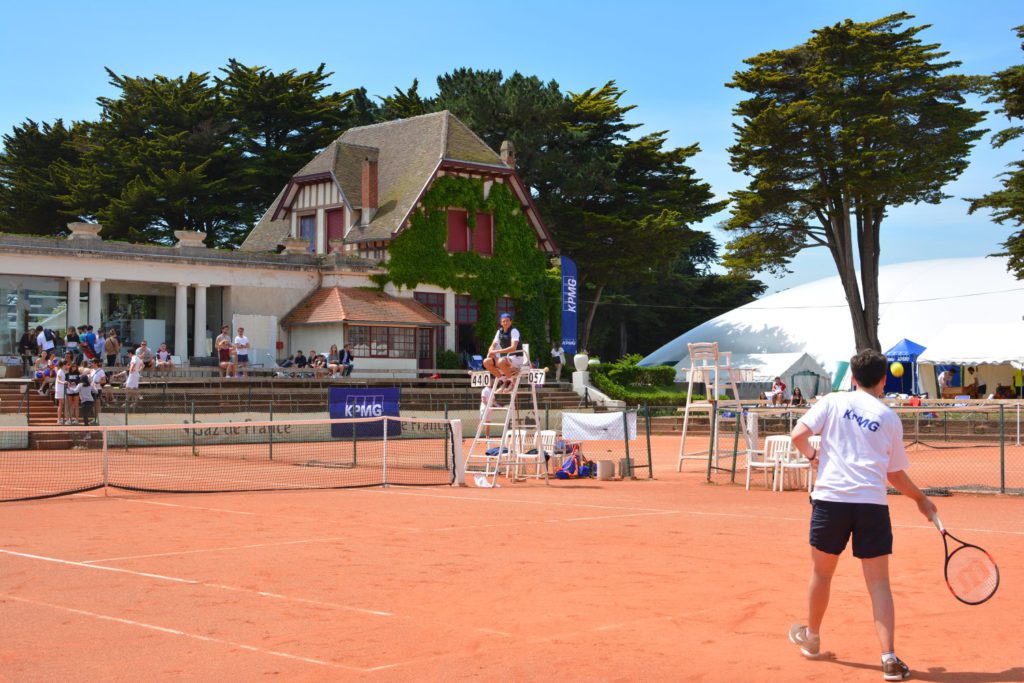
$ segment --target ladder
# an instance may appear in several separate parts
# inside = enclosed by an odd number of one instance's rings
[[[718,469],[720,455],[718,446],[720,425],[718,418],[717,408],[721,405],[732,407],[739,422],[739,428],[746,438],[747,432],[745,417],[739,398],[731,362],[731,352],[719,352],[718,342],[688,343],[691,365],[688,375],[687,398],[678,457],[677,471],[681,473],[683,461],[689,459],[708,460],[709,476],[714,461],[714,469]],[[687,452],[686,447],[688,426],[690,415],[692,411],[708,413],[710,425],[710,441],[707,449]],[[707,395],[704,401],[692,401],[694,381],[703,381]],[[723,390],[732,392],[723,401],[718,398]]]
[[[514,375],[511,387],[495,390],[493,382],[496,378],[486,371],[471,371],[471,388],[490,389],[478,427],[465,459],[465,474],[473,477],[477,487],[489,488],[498,486],[497,479],[502,472],[513,481],[520,481],[530,477],[548,479],[547,465],[540,444],[539,434],[541,427],[536,388],[545,383],[546,369],[532,369],[529,364],[528,346],[524,345],[525,363]],[[491,427],[501,427],[500,436],[493,436]]]

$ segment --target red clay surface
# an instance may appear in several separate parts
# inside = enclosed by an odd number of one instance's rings
[[[803,619],[809,562],[806,538],[809,509],[806,493],[704,483],[702,463],[688,460],[682,474],[675,473],[676,438],[656,441],[655,480],[503,483],[501,488],[402,488],[196,495],[134,495],[120,492],[0,505],[0,679],[23,681],[253,680],[362,681],[560,680],[565,681],[879,681],[878,648],[858,562],[847,554],[840,563],[822,638],[829,657],[809,662],[785,639],[790,623]],[[1001,567],[1002,583],[995,599],[971,608],[954,600],[942,580],[942,544],[938,532],[902,497],[891,498],[897,545],[891,568],[897,608],[897,652],[910,664],[916,680],[979,683],[1024,680],[1024,578],[1024,498],[959,495],[936,499],[949,530],[990,550]]]

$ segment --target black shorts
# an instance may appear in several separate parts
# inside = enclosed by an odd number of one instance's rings
[[[864,503],[852,503],[812,500],[813,509],[810,526],[810,544],[817,549],[829,554],[838,555],[843,552],[851,535],[853,536],[853,553],[856,558],[866,559],[892,554],[893,535],[888,506]]]

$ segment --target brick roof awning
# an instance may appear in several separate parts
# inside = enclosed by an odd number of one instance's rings
[[[320,289],[314,292],[298,305],[283,318],[281,324],[286,327],[295,325],[344,323],[361,325],[435,327],[445,326],[449,323],[415,300],[395,297],[378,290],[355,288],[332,287]]]

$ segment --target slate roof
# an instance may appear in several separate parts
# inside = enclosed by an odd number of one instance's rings
[[[378,290],[357,288],[332,287],[316,290],[285,316],[280,323],[284,326],[325,323],[353,323],[375,325],[445,326],[449,323],[415,300],[395,297]]]
[[[415,117],[349,129],[302,168],[292,179],[327,171],[333,174],[350,206],[361,209],[361,176],[363,159],[376,153],[378,162],[378,209],[368,226],[355,226],[346,238],[348,242],[389,240],[400,227],[443,160],[453,160],[493,166],[497,169],[508,171],[498,155],[462,122],[446,110]],[[288,234],[289,223],[286,219],[272,220],[284,193],[283,189],[242,245],[243,250],[274,250],[278,242]]]

